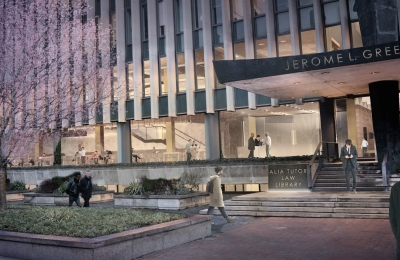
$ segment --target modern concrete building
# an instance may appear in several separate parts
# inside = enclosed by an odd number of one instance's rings
[[[193,159],[237,158],[248,157],[247,140],[252,132],[265,142],[265,132],[269,132],[272,141],[271,156],[312,155],[320,141],[325,141],[324,151],[334,155],[349,137],[360,151],[363,138],[369,142],[365,157],[379,157],[380,162],[386,153],[394,159],[399,153],[399,90],[398,86],[400,49],[398,39],[398,13],[399,0],[384,1],[334,0],[88,0],[89,10],[86,17],[96,19],[102,30],[113,29],[109,39],[100,39],[105,43],[116,43],[117,59],[110,84],[113,91],[111,102],[103,102],[102,113],[94,120],[89,120],[84,126],[65,128],[61,142],[64,164],[71,164],[76,152],[84,146],[89,155],[95,151],[104,155],[106,150],[112,151],[113,162],[128,163],[137,160],[146,162],[186,160],[186,146],[189,142]],[[53,142],[49,139],[39,143],[34,156],[53,153]],[[256,157],[265,157],[265,147],[256,148]]]

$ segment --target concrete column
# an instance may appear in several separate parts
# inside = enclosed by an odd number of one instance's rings
[[[95,128],[95,148],[100,154],[103,150],[104,152],[104,126],[102,125],[96,125]]]
[[[205,117],[205,132],[206,154],[206,159],[209,160],[213,160],[220,159],[221,152],[220,141],[220,135],[219,116],[219,112],[215,112],[214,114],[205,114],[204,119]]]
[[[266,5],[266,25],[267,33],[268,53],[268,57],[277,57],[277,49],[275,31],[275,21],[274,16],[275,18],[274,12],[274,8],[273,1],[265,1]]]
[[[320,53],[325,52],[325,48],[324,31],[324,22],[322,14],[322,10],[321,1],[319,0],[313,0],[314,16],[315,23],[316,37],[317,52]]]
[[[343,49],[350,49],[351,47],[351,41],[350,30],[349,17],[347,5],[347,0],[339,0],[340,16],[341,21],[341,25],[342,41]]]
[[[336,131],[335,116],[335,112],[334,99],[324,99],[324,103],[320,101],[319,106],[320,104],[320,110],[321,132],[321,141],[326,142],[336,142]],[[329,152],[329,155],[332,156],[336,155],[338,158],[339,154],[338,153],[339,151],[335,149],[333,145],[329,145],[329,151],[327,151],[327,146],[323,145],[323,150],[326,152],[324,153]]]
[[[252,22],[251,7],[251,1],[243,1],[244,19],[243,17],[244,23],[244,27],[245,45],[246,59],[254,59],[255,54],[254,49],[253,28]],[[248,92],[248,104],[250,109],[256,109],[256,94],[254,93]]]
[[[103,89],[103,96],[104,96],[102,104],[103,114],[103,123],[111,123],[111,80],[108,68],[110,65],[108,59],[102,59],[103,67],[102,73]],[[109,32],[110,28],[109,0],[101,0],[101,23],[103,32]],[[105,36],[100,39],[101,43],[101,47],[104,53],[109,53],[110,47],[110,37],[109,33],[105,33]]]
[[[134,95],[134,120],[142,120],[142,102],[143,90],[142,79],[143,75],[142,70],[142,48],[140,20],[141,15],[140,14],[141,10],[140,5],[140,0],[131,0],[131,10],[132,16],[131,14],[132,32],[132,43],[133,59]]]
[[[160,84],[159,79],[159,66],[158,43],[158,37],[157,14],[157,8],[158,0],[148,0],[147,3],[148,23],[149,45],[149,50],[150,72],[150,87],[151,109],[151,118],[155,119],[159,119],[159,104],[158,104]]]
[[[128,122],[118,122],[117,125],[117,151],[118,163],[130,163],[132,162],[131,147],[131,127],[130,121],[126,121]]]
[[[289,0],[288,2],[289,12],[290,32],[291,36],[292,54],[295,55],[300,55],[301,51],[300,50],[300,40],[299,36],[300,32],[299,28],[298,19],[297,4],[297,0]]]
[[[372,117],[378,162],[382,163],[385,153],[388,153],[388,161],[390,164],[390,169],[392,173],[400,168],[400,145],[399,122],[399,81],[381,81],[369,84],[371,103]]]
[[[223,32],[224,52],[224,56],[225,60],[233,60],[233,48],[232,37],[231,20],[230,5],[230,1],[228,0],[221,0],[222,10],[222,20]],[[235,105],[234,88],[229,86],[226,86],[227,109],[227,111],[235,111]]]
[[[248,118],[248,122],[249,138],[251,133],[254,133],[254,138],[256,137],[257,133],[256,122],[256,118],[254,117],[249,116]]]
[[[175,122],[174,118],[169,118],[166,122],[166,146],[167,152],[175,152]]]
[[[166,37],[166,48],[167,70],[167,75],[164,76],[164,80],[167,79],[168,89],[168,115],[171,117],[176,117],[176,103],[177,81],[176,65],[175,38],[175,34],[174,11],[174,0],[164,0],[164,15],[166,30],[165,29]]]
[[[187,115],[195,115],[195,101],[194,97],[195,85],[195,77],[194,56],[193,37],[192,20],[191,1],[182,1],[183,18],[184,42],[185,62],[186,84],[186,91]]]
[[[73,99],[75,102],[74,107],[75,105],[75,126],[83,126],[83,108],[84,102],[83,98],[82,89],[75,89],[74,87]],[[82,73],[82,67],[83,63],[82,56],[83,52],[76,49],[74,55],[74,81],[78,83],[83,82]],[[81,9],[81,4],[79,0],[73,0],[73,6],[74,10]],[[81,22],[82,17],[81,12],[74,12],[74,19]],[[82,23],[77,21],[74,25],[76,30],[82,30]]]
[[[201,1],[202,11],[202,24],[203,32],[204,58],[205,80],[206,102],[206,109],[207,113],[214,113],[214,96],[215,82],[214,77],[215,79],[213,64],[214,55],[213,54],[212,28],[211,21],[211,7],[210,5],[211,1],[203,0]]]
[[[346,99],[347,117],[348,137],[348,139],[351,139],[354,146],[359,150],[360,150],[359,147],[357,140],[357,133],[356,116],[355,103],[355,99],[349,98]],[[361,150],[359,153],[360,156],[361,152]]]
[[[127,97],[126,82],[126,67],[125,63],[126,59],[126,52],[125,29],[125,14],[124,1],[115,1],[116,9],[116,19],[117,55],[117,73],[118,87],[114,86],[114,90],[115,96],[117,93],[118,99],[118,122],[126,122],[126,101]]]

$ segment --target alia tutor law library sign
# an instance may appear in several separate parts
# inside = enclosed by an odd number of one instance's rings
[[[268,172],[268,186],[269,190],[308,190],[307,179],[307,164],[295,164],[291,165],[269,165]]]

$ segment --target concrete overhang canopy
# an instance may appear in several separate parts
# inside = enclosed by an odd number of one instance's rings
[[[219,82],[230,86],[266,96],[282,100],[306,98],[319,96],[328,97],[344,97],[350,95],[364,95],[369,93],[368,83],[386,80],[400,80],[400,41],[385,44],[367,47],[307,55],[274,58],[232,61],[226,60],[214,61],[214,66]]]

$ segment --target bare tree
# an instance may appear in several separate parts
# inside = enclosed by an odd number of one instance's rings
[[[78,0],[72,2],[64,0],[2,0],[0,5],[0,211],[6,210],[6,176],[7,164],[16,158],[25,154],[43,134],[73,125],[81,126],[85,120],[92,124],[96,123],[96,113],[101,104],[111,101],[111,75],[115,57],[112,44],[101,39],[110,39],[111,30],[101,30],[101,25],[97,24],[94,18],[87,19],[86,11],[93,7],[87,7]],[[114,92],[120,89],[114,85]]]

